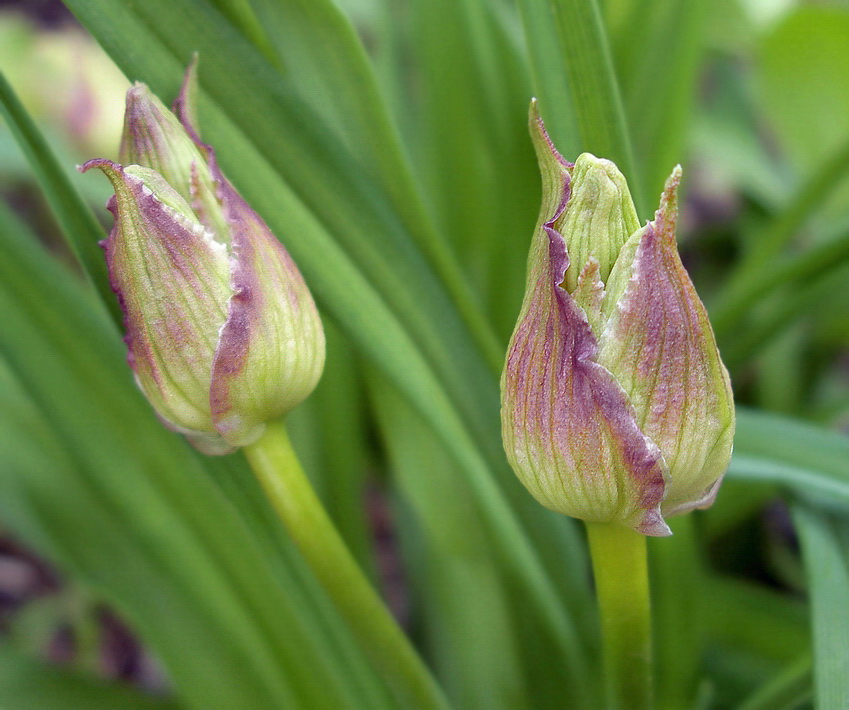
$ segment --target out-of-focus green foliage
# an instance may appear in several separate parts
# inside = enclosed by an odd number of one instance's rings
[[[599,707],[598,634],[586,553],[578,526],[539,507],[516,482],[500,446],[497,371],[523,292],[525,259],[539,202],[538,176],[526,127],[527,105],[534,94],[557,143],[572,158],[587,149],[617,160],[639,196],[642,221],[674,163],[684,165],[682,247],[686,264],[709,305],[742,409],[728,484],[711,510],[677,522],[672,540],[651,540],[659,708],[833,708],[849,693],[845,646],[849,462],[849,316],[849,8],[842,2],[655,0],[369,0],[150,0],[144,3],[68,0],[67,5],[130,81],[143,81],[169,102],[194,51],[200,55],[202,137],[216,146],[223,169],[293,254],[329,322],[327,372],[314,397],[290,417],[296,446],[347,543],[387,596],[455,708],[526,709]],[[124,362],[115,309],[96,246],[106,182],[72,173],[73,161],[116,153],[109,128],[81,134],[66,108],[96,95],[90,126],[114,124],[123,107],[113,92],[110,119],[102,111],[109,71],[86,35],[44,34],[15,20],[0,27],[0,63],[11,84],[0,96],[10,132],[0,127],[4,185],[19,216],[0,211],[0,524],[119,612],[164,665],[171,683],[168,699],[150,699],[150,707],[229,708],[400,708],[300,559],[238,455],[205,460],[163,429],[137,392]],[[20,648],[1,647],[0,708],[145,707],[134,691],[101,686],[78,670],[47,668]],[[63,76],[78,68],[92,94],[68,89],[33,48],[71,43],[84,59],[59,61]]]

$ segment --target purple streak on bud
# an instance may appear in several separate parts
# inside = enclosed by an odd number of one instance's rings
[[[320,377],[324,362],[324,334],[314,302],[300,272],[285,249],[258,214],[250,207],[221,172],[213,148],[201,140],[194,126],[197,57],[188,68],[179,96],[172,107],[186,132],[205,159],[216,193],[221,215],[228,228],[232,261],[232,296],[214,360],[210,396],[212,418],[218,431],[236,446],[255,440],[267,420],[293,408],[311,393]],[[196,207],[201,221],[205,223],[200,208]],[[291,371],[298,371],[299,377],[291,377]]]
[[[617,303],[602,337],[599,362],[615,374],[638,413],[638,421],[642,431],[658,445],[669,468],[670,484],[662,509],[665,515],[710,505],[730,457],[734,428],[732,392],[728,375],[720,359],[707,313],[681,261],[676,244],[677,191],[682,171],[677,167],[667,182],[655,219],[634,237],[638,242],[632,265],[624,262],[622,274],[611,274],[611,282],[628,279],[624,293]]]
[[[529,262],[528,288],[519,321],[511,342],[502,381],[502,419],[506,453],[519,477],[541,503],[560,512],[590,521],[617,521],[650,535],[670,534],[659,512],[664,495],[664,464],[659,450],[639,429],[627,397],[611,373],[596,362],[598,344],[584,311],[561,285],[569,265],[566,241],[553,226],[567,207],[570,194],[570,165],[555,151],[537,117],[532,115],[532,128],[542,168],[545,188],[542,222],[535,235]]]
[[[321,323],[311,295],[294,262],[257,213],[250,208],[219,170],[213,149],[201,141],[192,120],[196,77],[196,59],[188,69],[173,115],[142,83],[134,86],[128,94],[122,157],[137,164],[123,166],[104,160],[89,161],[82,171],[98,166],[110,179],[117,195],[109,202],[116,221],[105,246],[111,281],[124,309],[129,359],[140,386],[162,420],[206,453],[222,453],[253,442],[261,435],[267,421],[283,416],[312,392],[323,369],[325,345]]]
[[[80,170],[101,169],[111,181],[115,192],[108,205],[115,218],[113,228],[104,245],[112,288],[117,294],[123,311],[129,362],[138,383],[162,419],[170,428],[196,438],[199,448],[210,453],[222,453],[232,449],[216,432],[208,416],[208,401],[213,355],[218,339],[218,331],[224,324],[229,296],[229,267],[225,249],[192,217],[189,205],[154,172],[137,166],[125,167],[99,158],[88,162]]]

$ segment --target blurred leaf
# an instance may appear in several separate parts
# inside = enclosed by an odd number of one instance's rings
[[[488,327],[480,316],[481,299],[475,295],[448,246],[443,230],[437,230],[425,209],[410,167],[363,46],[347,18],[331,0],[288,0],[281,2],[266,0],[250,0],[276,54],[278,72],[320,117],[328,132],[339,137],[360,167],[370,175],[444,283],[459,309],[484,348],[484,354],[495,362],[497,346]],[[356,179],[363,181],[364,175],[361,171]]]
[[[800,7],[791,12],[764,39],[759,53],[757,79],[764,107],[764,114],[796,165],[805,173],[822,164],[849,138],[849,9],[832,3],[831,5]]]
[[[533,81],[534,95],[540,100],[540,107],[549,133],[558,149],[567,159],[574,160],[584,149],[573,92],[563,56],[561,38],[555,19],[555,4],[545,0],[519,0],[517,4],[520,11]]]
[[[104,257],[98,242],[104,237],[102,229],[88,206],[76,190],[65,169],[55,158],[45,140],[22,106],[4,77],[0,73],[0,108],[35,173],[61,228],[66,242],[97,289],[105,305],[116,319],[120,319],[116,299],[112,296]]]
[[[407,110],[415,129],[413,147],[441,232],[448,234],[469,279],[504,342],[512,331],[524,288],[525,260],[530,233],[539,206],[539,173],[528,134],[526,107],[531,95],[530,77],[519,39],[512,30],[517,20],[508,5],[467,0],[417,0],[411,3],[410,31],[403,36],[416,78],[407,91]]]
[[[728,475],[734,479],[779,484],[790,488],[796,496],[816,501],[818,505],[845,508],[849,505],[849,470],[846,465],[849,455],[849,437],[789,418],[748,409],[738,408],[738,423],[735,449]]]
[[[845,516],[841,518],[801,505],[794,507],[794,521],[799,535],[808,578],[813,632],[815,697],[816,706],[822,708],[844,708],[849,700],[849,679],[845,673],[849,636],[849,616],[845,613],[849,605],[849,528]]]
[[[615,162],[628,180],[640,216],[647,216],[640,173],[633,159],[631,140],[606,30],[597,0],[519,0],[529,54],[541,113],[556,144],[567,159],[574,160],[580,152],[589,152]],[[568,97],[569,109],[563,106],[563,96]]]
[[[712,185],[727,200],[747,199],[777,210],[788,200],[789,188],[786,177],[786,165],[776,158],[773,147],[766,144],[762,137],[762,119],[753,99],[748,75],[743,71],[744,63],[740,58],[722,56],[712,59],[703,81],[706,88],[693,118],[691,148],[693,160],[701,169]],[[747,240],[743,239],[740,246],[745,248]]]
[[[803,653],[799,659],[783,669],[742,703],[737,710],[793,710],[806,706],[813,697],[812,680],[812,659],[810,653]]]
[[[800,254],[773,261],[756,274],[749,277],[741,286],[740,290],[718,305],[712,315],[712,322],[719,338],[728,337],[731,329],[740,323],[741,319],[761,300],[768,296],[776,289],[782,287],[790,289],[794,286],[810,287],[818,280],[826,278],[832,272],[849,262],[849,233],[844,227],[838,234],[823,242],[812,247]],[[792,293],[786,297],[795,298]]]
[[[400,527],[402,548],[415,557],[417,564],[411,565],[412,599],[420,605],[425,642],[437,664],[436,671],[457,708],[487,707],[493,710],[529,707],[522,681],[522,655],[532,653],[533,647],[518,649],[497,564],[491,553],[476,510],[470,502],[468,488],[440,443],[392,387],[374,375],[369,380],[373,399],[392,468],[394,485],[401,499]],[[571,669],[567,668],[561,677],[564,697],[569,694]]]
[[[666,179],[674,166],[684,160],[683,152],[696,95],[697,77],[703,50],[709,7],[713,10],[714,3],[703,0],[673,0],[666,2],[651,0],[620,0],[605,4],[612,47],[634,151],[635,164],[650,203],[661,193]],[[645,220],[652,215],[640,214]]]
[[[652,592],[652,617],[655,652],[654,658],[656,707],[660,710],[677,710],[692,706],[696,691],[704,639],[702,599],[700,592],[704,584],[699,538],[696,534],[693,516],[680,516],[669,520],[674,535],[670,538],[651,539],[648,546]]]
[[[176,710],[181,706],[175,702],[146,695],[127,686],[111,684],[74,673],[56,666],[23,656],[4,644],[0,644],[0,709],[5,710]]]
[[[778,592],[771,588],[715,575],[707,579],[701,598],[704,612],[704,628],[708,644],[702,668],[712,683],[717,696],[713,707],[736,707],[752,694],[755,689],[771,681],[811,647],[805,607],[801,600]]]
[[[738,477],[736,471],[737,462],[734,460],[731,474],[723,483],[714,505],[701,514],[705,535],[710,540],[716,539],[743,524],[763,509],[767,502],[775,499],[779,493],[779,487],[759,481],[751,482],[747,481],[744,473]],[[746,465],[744,460],[741,465]],[[752,466],[758,466],[757,462]]]

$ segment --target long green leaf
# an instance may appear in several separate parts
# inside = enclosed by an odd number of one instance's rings
[[[321,119],[330,132],[339,137],[348,151],[371,176],[412,238],[433,266],[483,349],[492,366],[500,364],[500,349],[480,311],[482,298],[474,293],[447,244],[443,230],[437,230],[427,212],[397,132],[390,119],[388,108],[379,92],[377,81],[364,49],[351,24],[332,0],[287,0],[283,2],[251,0],[276,54],[280,73]]]
[[[587,679],[578,677],[573,663],[564,667],[552,644],[549,629],[529,617],[516,629],[511,629],[511,620],[524,618],[525,597],[508,576],[499,571],[499,559],[487,543],[486,527],[471,502],[468,487],[442,446],[416,414],[391,386],[374,375],[370,380],[372,395],[394,472],[394,479],[411,522],[403,528],[405,547],[418,558],[426,559],[426,572],[411,573],[423,592],[419,595],[425,616],[424,626],[457,707],[589,707],[598,703],[598,696],[586,696]],[[582,653],[580,639],[587,643],[596,626],[587,628],[593,606],[588,577],[586,553],[578,544],[571,548],[564,546],[563,567],[571,576],[568,594],[562,601],[576,619],[584,621],[574,639],[575,653]],[[487,618],[487,624],[480,624],[481,614]],[[534,689],[525,698],[525,687]]]
[[[620,82],[636,164],[648,197],[653,198],[661,192],[665,181],[675,164],[681,163],[697,88],[698,71],[703,50],[709,3],[704,0],[671,0],[664,2],[649,0],[619,0],[606,3],[606,12],[617,73]]]
[[[655,647],[656,706],[660,710],[675,710],[692,705],[696,692],[699,664],[703,650],[704,639],[702,599],[699,593],[703,586],[705,573],[701,564],[698,540],[692,515],[670,519],[673,537],[650,540],[648,545],[652,591],[652,616]]]
[[[803,653],[799,659],[783,669],[742,703],[737,710],[795,710],[801,707],[806,707],[812,698],[813,694],[812,685],[812,658],[810,653]]]
[[[701,600],[705,613],[705,630],[708,644],[702,667],[712,682],[716,696],[713,707],[736,707],[752,694],[755,689],[768,683],[810,649],[810,639],[805,606],[801,599],[779,592],[772,588],[715,575],[707,580]]]
[[[846,466],[849,455],[849,437],[785,417],[740,408],[738,412],[738,432],[735,441],[735,451],[729,471],[729,476],[736,479],[783,485],[791,488],[796,495],[813,500],[822,505],[845,507],[849,502],[849,471]]]
[[[415,73],[404,98],[410,123],[416,126],[413,148],[441,231],[448,235],[462,261],[470,282],[486,301],[489,314],[505,341],[514,326],[524,287],[526,250],[540,200],[538,170],[528,134],[526,107],[531,94],[530,77],[513,28],[516,18],[498,3],[483,3],[472,0],[416,0],[410,6],[411,25],[402,37]]]
[[[564,154],[573,159],[581,152],[589,152],[616,162],[628,180],[640,215],[646,218],[641,176],[634,162],[629,131],[605,26],[596,0],[518,0],[524,23],[525,33],[540,99],[540,110],[557,143],[563,137],[562,153],[572,144],[575,155]],[[560,111],[563,90],[568,91],[571,108]]]
[[[849,635],[849,615],[845,612],[849,605],[849,528],[845,520],[801,505],[794,508],[794,521],[800,537],[805,565],[808,575],[814,643],[814,673],[816,706],[822,708],[845,708],[849,702],[849,679],[846,674],[847,642]]]
[[[112,313],[115,318],[119,318],[116,300],[112,296],[105,261],[99,242],[104,236],[100,225],[73,185],[64,167],[58,163],[41,133],[29,117],[4,76],[0,72],[0,108],[21,147],[25,153],[53,212],[57,219],[67,243],[100,294],[104,304]]]
[[[771,263],[769,267],[754,274],[738,289],[728,292],[728,296],[712,311],[712,321],[719,337],[728,337],[730,332],[750,311],[758,302],[776,289],[783,286],[792,289],[801,284],[803,287],[824,278],[849,262],[849,232],[841,231],[838,235],[809,249],[800,255],[786,258],[778,263]]]
[[[751,241],[751,247],[735,267],[715,305],[715,311],[721,311],[728,307],[725,303],[732,303],[747,290],[747,282],[753,278],[759,278],[760,272],[773,269],[771,261],[789,245],[807,221],[833,193],[849,170],[849,139],[844,146],[828,156],[824,163],[792,194],[790,202],[780,210]]]

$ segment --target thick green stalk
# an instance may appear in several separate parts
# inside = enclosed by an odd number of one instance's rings
[[[446,710],[448,705],[440,689],[402,631],[360,569],[333,525],[299,463],[282,422],[272,422],[258,441],[244,449],[247,458],[271,503],[315,575],[375,665],[382,670],[384,678],[405,706],[413,710]]]
[[[653,704],[650,597],[646,537],[626,527],[614,524],[587,523],[587,528],[601,622],[604,669],[609,710],[650,710]]]

